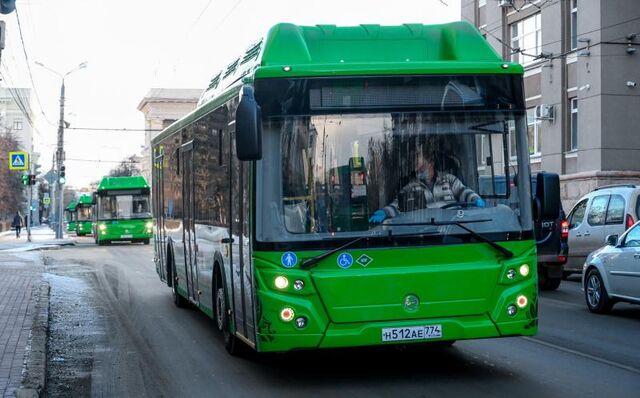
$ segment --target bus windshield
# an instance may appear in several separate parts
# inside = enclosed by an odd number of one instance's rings
[[[518,176],[517,165],[503,160],[516,157],[516,142],[512,138],[515,127],[524,116],[505,112],[485,113],[458,112],[449,114],[435,113],[384,113],[351,115],[339,114],[277,118],[268,122],[265,135],[278,141],[278,154],[282,165],[266,173],[265,179],[279,181],[276,185],[280,188],[264,210],[270,212],[278,228],[262,228],[262,238],[296,240],[323,239],[334,236],[359,236],[364,231],[386,235],[387,229],[395,225],[394,231],[401,234],[421,231],[448,233],[452,228],[431,226],[429,231],[422,224],[432,221],[479,221],[470,225],[478,232],[518,232],[531,229],[531,219],[522,217],[519,206],[525,199],[513,185],[507,190],[495,184],[509,175]]]
[[[92,210],[92,206],[78,206],[77,209],[77,220],[85,221],[87,220],[91,220],[92,218],[93,211]]]
[[[125,219],[146,218],[150,218],[151,216],[148,195],[115,195],[113,196],[100,196],[98,199],[98,203],[97,207],[99,220]]]

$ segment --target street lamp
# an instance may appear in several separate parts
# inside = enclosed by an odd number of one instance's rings
[[[40,62],[35,62],[35,64],[44,68],[55,74],[61,78],[60,103],[60,117],[58,131],[58,142],[56,156],[57,173],[58,177],[57,181],[58,193],[58,199],[55,207],[57,210],[57,218],[56,239],[61,239],[63,236],[62,226],[63,227],[62,217],[63,209],[63,186],[65,181],[61,176],[61,171],[64,170],[64,161],[65,155],[63,147],[64,137],[64,129],[65,125],[64,118],[65,79],[70,74],[80,69],[86,68],[87,63],[86,61],[79,64],[78,66],[64,74],[62,74],[46,66]]]

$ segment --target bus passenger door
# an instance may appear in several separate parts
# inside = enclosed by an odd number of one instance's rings
[[[153,191],[152,200],[153,198],[153,203],[154,217],[156,221],[154,242],[155,246],[156,269],[162,280],[166,280],[167,276],[165,247],[164,228],[164,187],[163,180],[164,176],[163,169],[163,156],[161,155],[155,157],[152,171]]]
[[[195,236],[195,225],[194,214],[195,210],[194,199],[194,191],[193,154],[193,143],[189,142],[181,147],[180,154],[180,164],[183,177],[183,234],[186,282],[188,294],[191,301],[196,304],[199,302],[198,286],[197,255],[197,248]]]

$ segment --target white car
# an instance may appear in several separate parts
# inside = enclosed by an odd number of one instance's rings
[[[586,302],[589,310],[595,313],[608,313],[616,302],[626,302],[640,304],[640,220],[630,228],[620,237],[614,234],[606,237],[606,245],[590,254],[584,264],[582,274],[582,282],[584,289]]]
[[[592,252],[602,246],[606,236],[614,234],[620,236],[636,222],[640,219],[640,185],[626,184],[599,187],[585,195],[578,201],[568,215],[569,231],[568,242],[569,250],[567,262],[564,266],[565,276],[571,273],[580,273],[587,256]]]

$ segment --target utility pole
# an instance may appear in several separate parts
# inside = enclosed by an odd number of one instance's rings
[[[34,63],[52,72],[61,77],[60,104],[60,114],[58,132],[58,139],[56,155],[57,185],[56,185],[58,190],[57,195],[57,202],[55,206],[57,214],[57,218],[56,239],[61,239],[63,236],[63,222],[62,217],[64,209],[63,204],[65,178],[63,175],[65,155],[64,148],[64,128],[65,124],[64,117],[65,85],[65,78],[72,73],[87,66],[87,61],[81,63],[76,67],[63,75],[39,62]]]
[[[64,149],[63,145],[64,141],[64,111],[65,89],[64,76],[62,80],[60,95],[60,117],[58,130],[57,149],[56,156],[57,176],[58,198],[57,204],[58,222],[56,230],[56,239],[62,239],[63,235],[63,224],[62,219],[63,209],[64,185],[65,181],[61,176],[61,170],[64,160]]]

